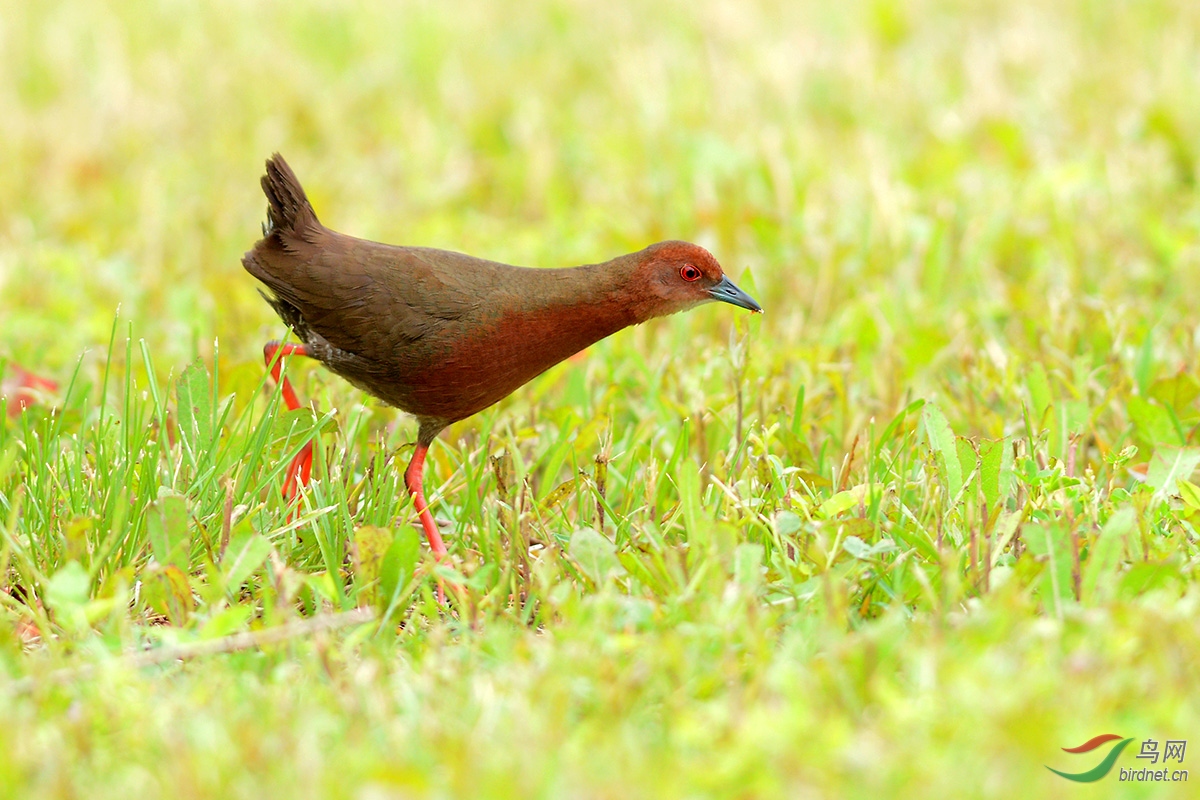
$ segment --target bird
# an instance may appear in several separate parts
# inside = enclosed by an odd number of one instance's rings
[[[558,363],[624,328],[717,300],[760,314],[763,308],[726,276],[716,258],[703,247],[683,241],[663,241],[604,262],[567,268],[532,268],[513,266],[442,249],[382,244],[337,232],[321,224],[296,174],[277,152],[268,161],[260,184],[269,204],[261,238],[242,258],[243,267],[269,289],[262,295],[300,342],[284,344],[275,339],[264,346],[264,358],[289,410],[300,408],[299,398],[279,367],[284,356],[313,357],[343,379],[387,404],[415,416],[418,423],[417,442],[403,478],[435,559],[445,558],[447,549],[428,506],[423,487],[424,464],[431,444],[447,426],[484,410]],[[284,497],[294,499],[311,478],[312,441],[291,462],[282,487]]]

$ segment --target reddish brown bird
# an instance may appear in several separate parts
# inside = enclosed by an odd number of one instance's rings
[[[446,426],[487,408],[557,363],[623,328],[717,299],[759,313],[762,307],[726,277],[716,259],[702,247],[679,241],[662,242],[603,263],[560,269],[521,268],[433,248],[388,245],[347,236],[321,225],[296,176],[280,155],[273,155],[261,183],[269,204],[263,238],[243,258],[243,266],[271,290],[270,304],[304,344],[268,343],[263,352],[277,382],[280,378],[277,354],[312,356],[356,386],[419,419],[418,441],[404,478],[432,550],[440,558],[446,550],[423,493],[423,465],[429,445]],[[311,475],[311,441],[290,466],[283,492],[290,498]],[[285,377],[281,391],[289,409],[301,405]]]

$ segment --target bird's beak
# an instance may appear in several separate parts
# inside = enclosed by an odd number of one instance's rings
[[[713,299],[744,308],[756,313],[762,313],[762,308],[756,301],[732,282],[727,276],[723,276],[721,280],[710,289],[710,295]]]

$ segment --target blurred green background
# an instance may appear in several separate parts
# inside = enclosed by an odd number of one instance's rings
[[[1196,159],[1200,127],[1195,39],[1200,11],[1187,2],[922,2],[907,3],[474,3],[451,9],[432,3],[7,3],[2,22],[0,221],[1,340],[7,356],[58,371],[107,339],[117,305],[164,362],[183,363],[218,337],[246,357],[277,326],[238,261],[256,238],[264,204],[256,183],[265,157],[277,149],[290,159],[329,225],[368,238],[452,248],[514,263],[551,266],[594,261],[672,236],[708,245],[733,273],[751,268],[769,309],[768,330],[789,341],[823,341],[888,359],[897,345],[908,361],[930,361],[951,341],[1030,344],[1042,337],[1065,349],[1090,332],[1059,324],[1063,305],[1116,300],[1137,327],[1172,321],[1195,305]],[[723,323],[709,315],[689,321],[698,337]]]

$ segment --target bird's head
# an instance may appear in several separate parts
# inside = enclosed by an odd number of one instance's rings
[[[644,316],[648,318],[672,314],[709,301],[721,301],[758,313],[762,311],[761,306],[727,277],[713,255],[700,246],[680,241],[668,241],[652,245],[640,253],[641,259],[636,273],[640,291],[644,293]]]

